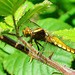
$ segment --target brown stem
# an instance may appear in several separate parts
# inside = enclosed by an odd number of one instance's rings
[[[15,17],[13,14],[13,20],[16,32],[17,38],[19,35],[19,30],[16,24]]]
[[[24,51],[27,55],[29,51],[26,47],[26,50],[24,50],[24,46],[20,44],[19,44],[15,41],[11,39],[4,35],[2,36],[0,36],[0,40],[16,48],[22,51],[23,53]],[[16,47],[16,45],[17,45],[17,46]]]

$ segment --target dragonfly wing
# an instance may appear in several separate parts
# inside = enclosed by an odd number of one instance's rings
[[[30,27],[31,29],[35,29],[40,28],[40,26],[30,20],[28,20],[28,21],[24,23],[23,28]]]

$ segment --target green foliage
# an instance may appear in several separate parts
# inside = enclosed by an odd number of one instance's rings
[[[66,29],[53,32],[54,35],[61,36],[64,38],[62,39],[73,41],[71,42],[75,42],[75,28],[73,29],[68,30]]]
[[[2,19],[5,19],[5,21],[1,21],[0,24],[0,35],[4,35],[8,33],[9,32],[14,33],[15,31],[14,22],[13,24],[13,19],[12,15],[16,16],[15,17],[16,22],[17,26],[21,26],[22,25],[19,30],[20,35],[22,35],[22,29],[27,26],[30,25],[28,26],[32,25],[29,23],[25,23],[36,13],[41,13],[41,15],[36,17],[39,17],[39,21],[38,19],[37,24],[38,24],[47,31],[51,33],[49,34],[52,35],[56,36],[67,45],[71,47],[71,48],[75,48],[75,34],[75,28],[73,28],[75,24],[75,17],[74,19],[75,11],[74,4],[73,4],[75,1],[73,0],[68,0],[70,1],[64,0],[49,0],[53,2],[53,4],[50,8],[49,6],[52,4],[48,1],[46,0],[43,2],[38,4],[37,5],[35,0],[31,0],[36,4],[34,4],[31,2],[23,0],[22,1],[18,0],[0,0],[0,16],[7,16]],[[23,53],[22,53],[14,48],[0,41],[0,75],[14,74],[15,75],[50,75],[54,72],[58,72],[58,71],[34,59],[30,64],[29,60],[29,56]],[[47,44],[45,47],[44,53],[43,54],[47,57],[49,57],[53,51],[54,53],[52,57],[52,61],[53,60],[63,65],[66,65],[67,67],[71,67],[72,63],[72,62],[74,59],[72,53],[65,51],[64,50],[50,44]],[[7,35],[9,37],[17,41],[17,39]],[[38,49],[37,48],[36,45],[34,43],[34,48]],[[32,19],[36,21],[35,17]],[[35,26],[33,25],[32,27],[34,28]],[[24,36],[23,38],[26,40],[26,39]],[[41,41],[40,43],[43,45]],[[29,39],[28,37],[27,40]],[[27,5],[28,3],[28,7]],[[46,10],[47,8],[47,12]],[[54,51],[55,49],[55,53]],[[72,23],[69,23],[70,22]],[[51,31],[53,32],[50,32]],[[64,39],[61,39],[62,38]]]
[[[30,64],[29,60],[29,56],[22,53],[16,53],[14,54],[13,54],[9,56],[6,58],[5,59],[4,64],[3,62],[4,67],[10,74],[21,75],[42,75],[46,74],[47,75],[52,74],[53,70],[54,72],[58,72],[53,69],[44,64],[43,64],[38,61],[34,59]],[[9,59],[10,59],[10,60],[9,61]],[[13,61],[13,62],[12,63],[12,61]]]
[[[27,12],[30,8],[34,6],[31,2],[26,1],[23,5],[19,7],[17,11],[15,13],[15,18],[17,23],[18,21],[21,17],[23,14],[23,13]],[[14,26],[12,16],[10,14],[9,16],[5,17],[5,22],[10,25],[13,26]]]
[[[45,1],[41,3],[36,5],[32,8],[25,14],[22,16],[18,22],[18,26],[22,25],[24,23],[29,19],[36,13],[39,13],[45,11],[51,4],[51,2],[50,2],[46,0],[47,1]]]
[[[75,1],[73,0],[48,0],[51,1],[53,4],[50,6],[52,7],[47,10],[48,12],[43,13],[39,16],[42,18],[44,18],[51,17],[58,18],[63,15],[67,12],[71,10],[75,7]],[[34,0],[30,0],[34,2],[36,1]],[[69,19],[68,23],[70,21]],[[40,0],[42,1],[44,0]],[[53,10],[54,10],[54,11],[53,12]]]
[[[20,5],[22,5],[25,1],[26,0],[19,1],[21,0],[0,0],[0,8],[1,12],[0,10],[0,16],[4,15],[3,16],[13,15]]]
[[[11,15],[10,15],[6,17],[5,16],[5,21],[9,26],[14,27],[14,25],[13,20]]]
[[[58,18],[61,20],[68,23],[69,24],[73,26],[75,26],[75,16],[74,18],[75,14],[75,8],[73,8],[73,9],[69,11],[60,17]],[[65,17],[65,18],[64,19],[64,17]]]
[[[4,72],[2,64],[3,63],[0,58],[1,63],[0,61],[0,75],[8,75],[5,73]]]
[[[0,35],[5,34],[12,30],[12,28],[5,23],[0,22]]]
[[[59,20],[52,18],[45,18],[47,19],[38,20],[37,24],[38,23],[40,26],[41,24],[41,28],[42,27],[48,31],[53,31],[62,30],[66,28],[67,29],[69,29],[73,27],[69,25],[70,24],[65,23],[60,20]]]

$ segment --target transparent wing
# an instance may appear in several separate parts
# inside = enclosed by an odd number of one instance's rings
[[[30,20],[28,20],[28,21],[24,23],[23,28],[30,27],[32,29],[40,28],[40,26],[34,22]]]
[[[50,36],[55,36],[53,33],[53,31],[50,31],[48,32]]]

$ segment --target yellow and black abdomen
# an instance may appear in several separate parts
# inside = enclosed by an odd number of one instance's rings
[[[74,53],[75,53],[75,49],[70,48],[70,47],[65,44],[60,40],[56,37],[55,36],[51,36],[50,39],[50,43],[52,43],[57,46],[69,52]]]

